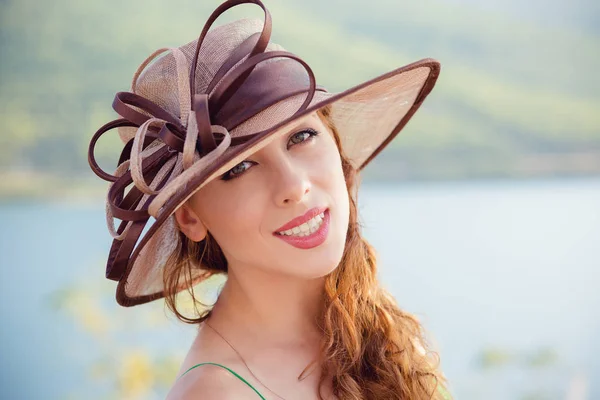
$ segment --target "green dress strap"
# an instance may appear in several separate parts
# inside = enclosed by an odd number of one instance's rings
[[[229,368],[223,365],[216,363],[210,362],[206,362],[204,363],[200,363],[193,366],[184,372],[178,379],[182,377],[190,371],[198,367],[206,365],[211,365],[216,366],[222,368],[226,370],[239,379],[254,391],[262,400],[266,400],[266,398],[255,388],[247,381],[242,377],[238,374]]]

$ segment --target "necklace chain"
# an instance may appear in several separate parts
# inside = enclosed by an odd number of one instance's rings
[[[218,331],[212,326],[208,323],[208,319],[203,322],[216,333],[219,337],[225,341],[228,345],[237,355],[243,363],[254,379],[258,382],[270,392],[282,400],[286,400],[282,396],[275,392],[262,382],[252,371],[244,359],[235,347]]]

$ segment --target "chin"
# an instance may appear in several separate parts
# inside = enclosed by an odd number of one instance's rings
[[[307,279],[315,279],[325,277],[335,270],[339,265],[341,261],[343,253],[343,247],[341,251],[337,251],[330,253],[325,256],[320,254],[318,257],[309,257],[303,261],[302,265],[297,266],[295,270],[295,275],[303,277]]]

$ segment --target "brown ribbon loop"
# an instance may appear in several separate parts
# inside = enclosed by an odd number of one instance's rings
[[[124,118],[139,126],[151,118],[157,118],[171,123],[183,130],[183,127],[179,120],[170,113],[155,103],[145,98],[134,93],[126,92],[120,92],[116,94],[113,103],[113,109]],[[148,113],[150,115],[146,115],[136,110],[132,106],[136,107]]]
[[[121,240],[115,239],[112,243],[107,262],[105,277],[115,281],[120,281],[126,270],[129,259],[134,249],[135,245],[139,239],[149,219],[149,215],[147,211],[149,205],[153,199],[152,195],[143,204],[140,211],[144,210],[146,216],[138,220],[134,220],[129,227],[125,238]],[[117,233],[122,234],[131,221],[123,220],[118,229]],[[166,174],[156,189],[161,189],[166,183],[170,177],[170,174]],[[142,193],[136,200],[131,203],[134,209],[144,197]]]
[[[183,152],[184,144],[184,140],[181,133],[179,133],[173,125],[169,123],[165,123],[159,132],[158,137],[172,150],[181,153]],[[215,142],[217,146],[223,141],[224,135],[218,132],[212,132]],[[247,139],[231,138],[231,146],[236,146],[245,142]],[[200,154],[202,154],[200,144],[198,144],[197,149]]]
[[[134,138],[131,138],[125,145],[122,151],[117,165],[120,165],[126,161],[130,159],[131,151],[133,147]],[[159,137],[155,134],[150,132],[146,135],[143,147],[145,149]]]
[[[212,132],[208,101],[208,96],[205,94],[197,94],[193,96],[192,110],[195,116],[196,124],[200,141],[200,154],[204,156],[213,151],[217,146]]]
[[[185,132],[178,131],[177,127],[171,123],[167,122],[161,128],[157,136],[171,149],[180,153],[183,153],[183,148]]]
[[[111,186],[108,193],[108,198],[109,204],[113,217],[123,220],[132,221],[141,220],[149,216],[146,210],[131,211],[137,204],[133,202],[122,200],[124,191],[133,181],[130,170],[116,180]],[[148,184],[156,175],[166,160],[172,157],[167,148],[162,148],[143,160],[143,168],[144,176]],[[140,192],[139,198],[143,194],[138,188],[132,188],[130,192]]]
[[[250,53],[248,57],[264,52],[268,45],[270,39],[271,33],[272,22],[270,14],[264,5],[260,0],[229,0],[219,6],[211,15],[205,24],[202,32],[199,37],[196,47],[190,70],[190,98],[193,100],[195,84],[195,78],[199,54],[201,46],[211,26],[221,14],[235,6],[242,4],[255,4],[263,9],[265,16],[265,20],[262,31],[259,38]],[[219,76],[215,76],[209,87],[212,89],[218,82]],[[219,71],[218,75],[225,75],[228,71]],[[252,71],[250,70],[246,72],[246,78]],[[215,113],[219,110],[214,108],[212,109]]]
[[[219,69],[208,86],[205,92],[209,95],[225,75],[227,73],[245,57],[252,53],[256,46],[258,41],[261,39],[259,33],[255,33],[247,38],[244,42],[235,49],[229,57]]]
[[[109,256],[107,262],[105,275],[109,280],[120,281],[124,274],[130,257],[133,251],[135,244],[141,235],[149,217],[145,221],[135,221],[129,228],[127,236],[124,240],[113,240],[109,253]],[[128,221],[124,221],[120,224],[118,232],[122,233],[127,225]]]
[[[96,131],[91,140],[88,149],[88,162],[92,170],[97,176],[106,181],[113,182],[119,179],[119,177],[109,174],[102,169],[98,164],[95,157],[95,146],[100,137],[105,133],[115,128],[122,127],[135,127],[135,124],[125,119],[117,119],[109,122]]]
[[[127,171],[119,180],[115,182],[109,191],[108,203],[114,217],[122,220],[117,231],[118,236],[125,234],[124,238],[115,238],[112,243],[106,269],[106,277],[112,280],[119,281],[124,274],[127,267],[129,258],[149,219],[148,206],[153,200],[155,196],[146,196],[145,204],[139,205],[144,199],[144,193],[133,187],[124,199],[122,196],[125,188],[133,182],[130,171]],[[160,163],[160,157],[166,154],[160,151],[168,149],[161,149],[148,158],[156,158],[147,163],[149,170],[145,176],[150,181],[154,180],[164,163]],[[161,179],[157,186],[157,190],[161,190],[171,177],[173,171],[176,167],[176,162]],[[119,207],[115,206],[116,201],[120,203]]]
[[[295,114],[304,110],[310,105],[317,89],[315,76],[308,64],[299,57],[286,51],[271,51],[248,58],[227,75],[211,95],[211,100],[219,106],[223,99],[229,96],[225,93],[234,88],[239,88],[239,96],[236,92],[235,104],[228,103],[222,106],[222,113],[215,120],[220,124],[230,129],[245,121],[267,107],[292,96],[303,93],[307,94],[306,98]],[[254,71],[241,88],[238,82],[245,77],[245,72],[253,68],[260,63],[273,58],[283,58],[298,62],[304,69],[308,78],[308,89],[306,85],[305,78],[299,77],[298,72],[293,70],[285,60],[266,64],[259,70]],[[248,139],[261,133],[257,132],[249,135]],[[240,136],[235,139],[240,140]]]

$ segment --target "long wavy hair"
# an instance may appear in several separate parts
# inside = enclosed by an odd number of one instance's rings
[[[380,287],[376,277],[377,265],[374,249],[362,236],[357,209],[358,172],[344,155],[338,133],[330,118],[330,107],[325,107],[318,112],[321,119],[332,132],[340,154],[349,198],[350,214],[344,253],[338,267],[326,277],[324,293],[324,306],[319,320],[323,336],[320,364],[322,369],[320,384],[321,389],[326,379],[332,379],[334,394],[340,399],[363,400],[412,399],[450,399],[444,378],[439,368],[439,358],[436,352],[431,351],[422,326],[414,316],[400,309],[391,295]],[[227,262],[219,246],[210,234],[201,242],[193,242],[180,232],[179,245],[171,255],[164,273],[166,306],[182,321],[191,324],[199,324],[209,317],[211,311],[210,306],[200,303],[194,296],[192,280],[194,270],[201,269],[203,277],[227,273]],[[193,300],[197,317],[185,316],[178,308],[176,298],[183,282]]]

